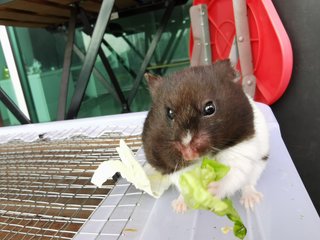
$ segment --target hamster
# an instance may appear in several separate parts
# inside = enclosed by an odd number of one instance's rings
[[[228,174],[221,181],[209,183],[208,189],[213,195],[221,199],[232,196],[238,189],[242,191],[241,203],[247,208],[251,208],[262,199],[262,194],[254,188],[266,164],[269,154],[269,141],[267,125],[263,115],[257,107],[252,99],[244,93],[240,84],[235,81],[237,75],[229,60],[223,60],[208,66],[201,66],[191,67],[166,77],[162,77],[146,73],[145,76],[147,80],[152,98],[152,104],[144,124],[142,139],[147,161],[155,168],[164,174],[169,174],[174,184],[179,188],[178,180],[180,175],[194,164],[199,164],[199,159],[207,155],[230,167]],[[181,194],[173,203],[174,211],[183,212],[187,209]]]

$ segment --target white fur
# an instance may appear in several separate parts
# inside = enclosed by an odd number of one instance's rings
[[[192,139],[192,136],[189,130],[188,129],[186,136],[182,138],[182,141],[181,141],[184,146],[185,146],[189,145]]]
[[[267,162],[261,159],[269,153],[269,138],[268,131],[265,119],[263,115],[253,101],[253,100],[248,97],[254,113],[254,125],[255,133],[253,137],[238,144],[223,151],[222,151],[215,156],[218,161],[231,167],[229,172],[219,183],[219,188],[216,193],[218,197],[222,198],[233,195],[238,190],[242,189],[247,186],[255,186]]]
[[[226,149],[220,152],[215,156],[216,160],[226,165],[230,166],[230,170],[226,176],[216,184],[214,196],[215,195],[220,198],[231,196],[238,190],[242,190],[244,201],[250,198],[254,199],[254,195],[258,194],[254,188],[265,166],[267,161],[261,159],[262,157],[267,156],[269,152],[269,138],[267,125],[264,116],[250,97],[248,97],[254,113],[254,127],[255,133],[253,137],[234,146]],[[174,184],[179,188],[179,178],[182,173],[188,170],[194,166],[189,166],[189,167],[178,171],[172,174],[171,178]],[[252,189],[252,191],[248,191],[245,189]]]

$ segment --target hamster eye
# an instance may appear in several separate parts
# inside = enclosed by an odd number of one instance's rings
[[[171,120],[175,119],[174,118],[174,113],[172,109],[168,108],[167,109],[167,117]]]
[[[208,116],[214,114],[216,110],[216,108],[212,101],[210,101],[206,103],[203,110],[203,114],[204,116]]]

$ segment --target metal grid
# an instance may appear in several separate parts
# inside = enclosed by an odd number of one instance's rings
[[[40,140],[30,143],[16,141],[0,145],[0,239],[7,240],[19,239],[23,240],[36,239],[70,239],[74,236],[113,187],[114,183],[110,178],[103,187],[98,189],[90,183],[93,172],[101,162],[111,158],[116,160],[118,157],[115,148],[119,143],[119,138],[123,138],[135,152],[141,145],[140,136],[123,136],[119,133],[106,133],[99,137],[93,138],[79,136],[63,140],[50,141],[40,136]]]

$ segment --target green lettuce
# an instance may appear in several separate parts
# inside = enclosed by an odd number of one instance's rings
[[[222,200],[214,196],[207,190],[208,184],[214,181],[218,181],[222,179],[228,172],[230,168],[212,159],[206,157],[202,160],[202,164],[198,166],[191,170],[184,173],[180,176],[179,183],[181,189],[181,193],[183,196],[185,201],[189,208],[195,209],[199,209],[208,210],[220,216],[227,216],[234,224],[233,229],[234,235],[240,239],[244,239],[246,235],[247,231],[239,215],[233,206],[231,199],[226,198]]]

